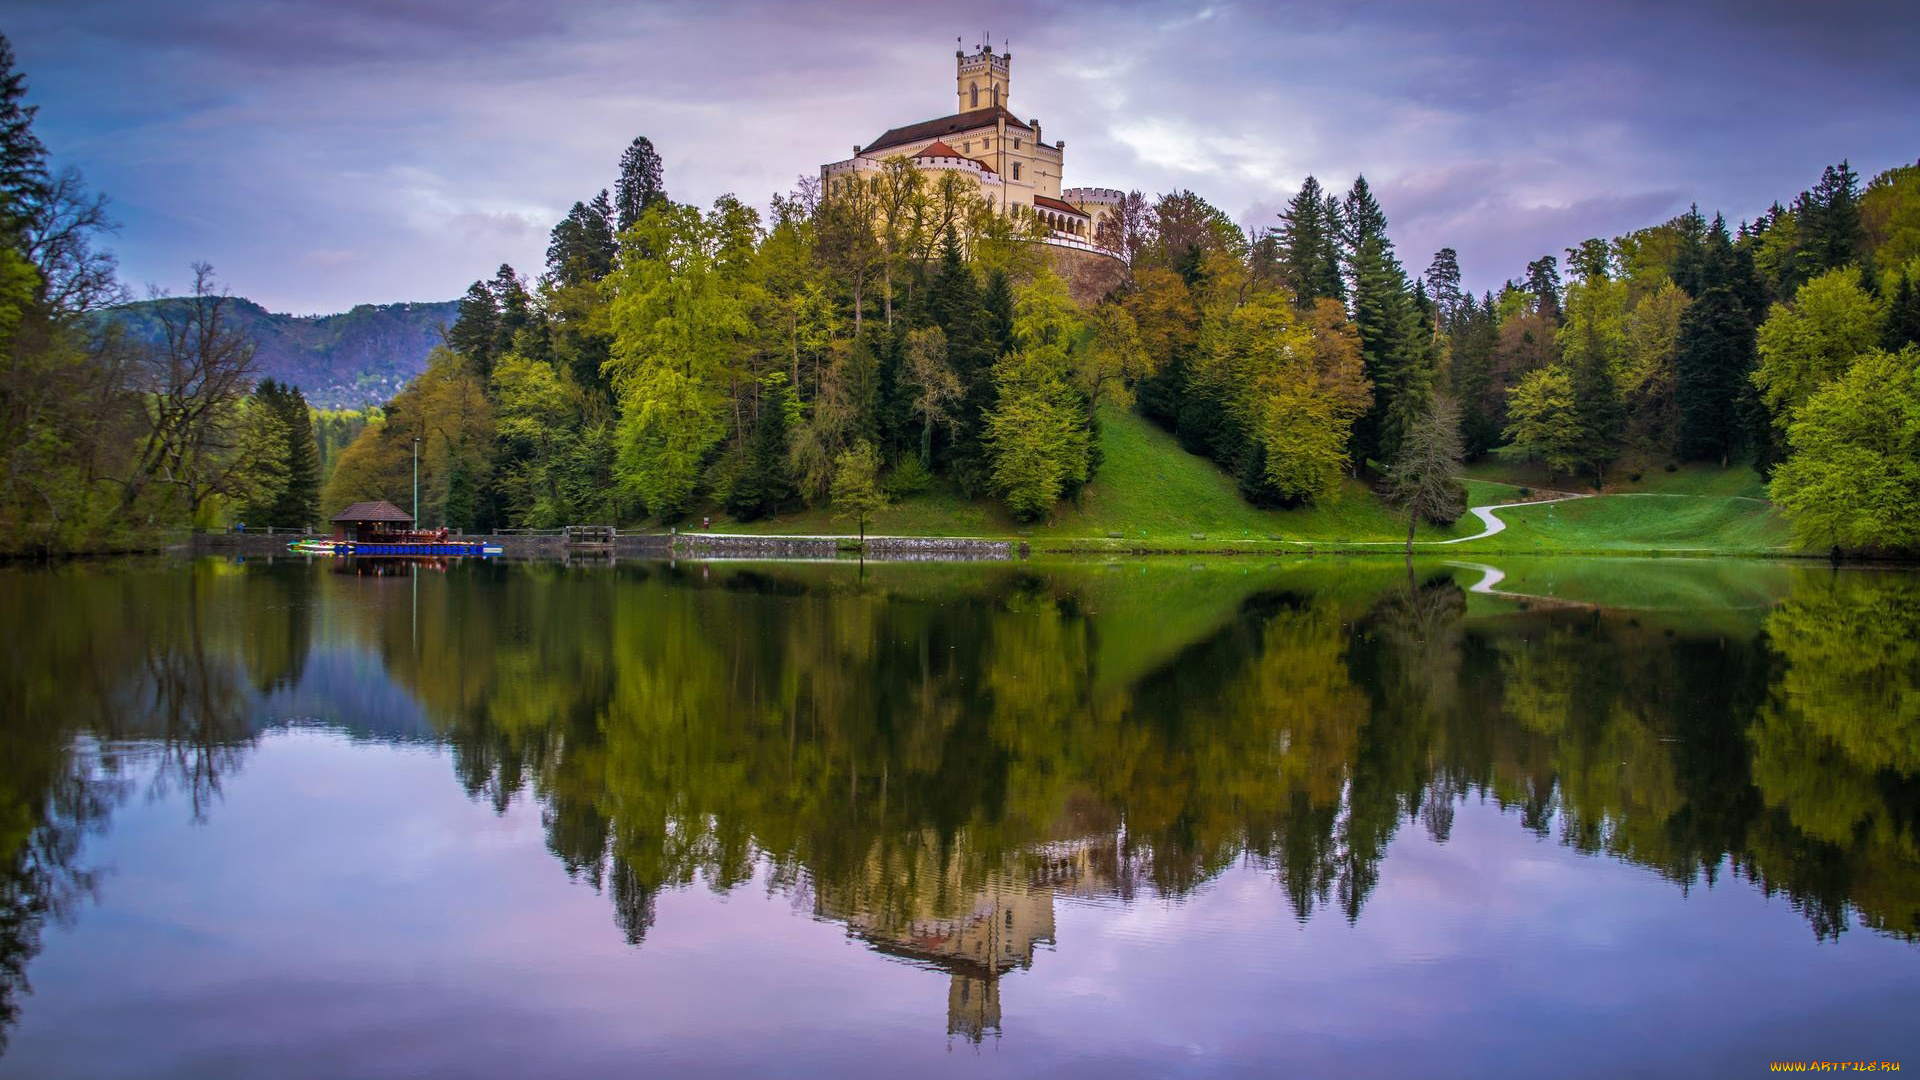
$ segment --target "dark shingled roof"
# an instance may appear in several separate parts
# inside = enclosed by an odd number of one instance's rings
[[[994,126],[996,119],[1004,119],[1008,128],[1031,131],[1029,125],[1021,121],[1003,106],[993,106],[889,130],[860,152],[867,155],[882,149]]]
[[[358,502],[350,505],[330,520],[334,522],[356,523],[361,522],[387,522],[410,523],[414,520],[412,516],[389,502],[383,501]]]

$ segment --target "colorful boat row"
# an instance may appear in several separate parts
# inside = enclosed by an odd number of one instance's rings
[[[373,542],[350,540],[304,539],[290,542],[287,550],[300,554],[357,557],[488,557],[502,554],[502,547],[476,542],[454,541],[414,542]]]

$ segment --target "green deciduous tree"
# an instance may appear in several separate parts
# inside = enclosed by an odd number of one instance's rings
[[[1505,434],[1515,448],[1542,460],[1552,472],[1571,472],[1581,464],[1584,441],[1573,377],[1565,368],[1556,365],[1530,372],[1508,395],[1508,413],[1511,419]]]
[[[519,527],[550,528],[568,524],[569,501],[564,490],[565,459],[576,436],[580,407],[574,389],[546,362],[510,354],[500,358],[492,374],[491,395],[494,401],[496,434],[501,444],[500,475],[495,478],[510,522]]]
[[[1628,315],[1625,327],[1624,349],[1617,374],[1628,415],[1627,430],[1629,439],[1643,452],[1673,455],[1678,437],[1679,413],[1675,393],[1675,364],[1682,320],[1690,300],[1678,286],[1669,281],[1643,296]]]
[[[1920,162],[1887,170],[1872,179],[1860,196],[1860,212],[1863,235],[1861,242],[1884,277],[1895,275],[1912,260],[1920,259]]]
[[[879,455],[871,443],[860,439],[836,458],[831,490],[831,495],[836,517],[855,520],[863,549],[865,529],[870,518],[886,505],[886,497],[878,482],[880,463]]]
[[[1885,309],[1881,301],[1861,287],[1858,268],[1847,266],[1814,277],[1801,286],[1790,304],[1775,304],[1757,334],[1759,363],[1752,376],[1777,426],[1784,430],[1792,422],[1795,411],[1823,385],[1843,374],[1856,357],[1880,345]]]
[[[656,516],[673,516],[689,506],[709,453],[726,434],[726,390],[753,327],[749,320],[750,300],[741,269],[726,257],[736,226],[725,200],[707,215],[692,207],[663,202],[649,209],[624,236],[620,264],[610,279],[613,298],[608,312],[613,341],[606,369],[620,404],[619,475],[624,486]]]
[[[1920,348],[1910,347],[1897,354],[1874,350],[1857,358],[1845,373],[1812,394],[1796,413],[1787,433],[1792,453],[1770,482],[1769,495],[1787,514],[1796,540],[1802,547],[1880,551],[1920,551]]]

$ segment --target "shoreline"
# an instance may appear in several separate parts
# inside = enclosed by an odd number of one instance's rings
[[[1367,558],[1406,558],[1404,541],[1337,541],[1273,538],[1260,540],[997,536],[913,536],[868,534],[864,554],[869,559],[919,559],[945,561],[1011,561],[1045,555],[1101,557],[1234,557],[1289,556]],[[618,533],[613,544],[568,546],[563,535],[477,534],[460,538],[503,546],[505,559],[562,559],[600,556],[709,559],[743,558],[813,560],[859,557],[860,538],[853,534],[666,533]],[[1663,558],[1691,559],[1725,557],[1759,560],[1828,561],[1827,553],[1763,548],[1668,546],[1542,549],[1502,544],[1490,535],[1469,545],[1457,540],[1416,541],[1412,556],[1483,556]],[[219,533],[136,551],[10,557],[10,562],[43,562],[151,554],[270,556],[287,555],[287,535]],[[1841,559],[1847,564],[1920,565],[1920,560],[1852,555]]]

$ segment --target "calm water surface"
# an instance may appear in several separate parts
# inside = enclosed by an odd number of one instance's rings
[[[0,571],[0,1077],[788,1075],[1750,1075],[1779,1058],[1920,1063],[1920,575],[1730,561],[1501,561],[1498,566],[1325,560],[990,565],[462,565],[378,575],[347,563],[127,563]]]

